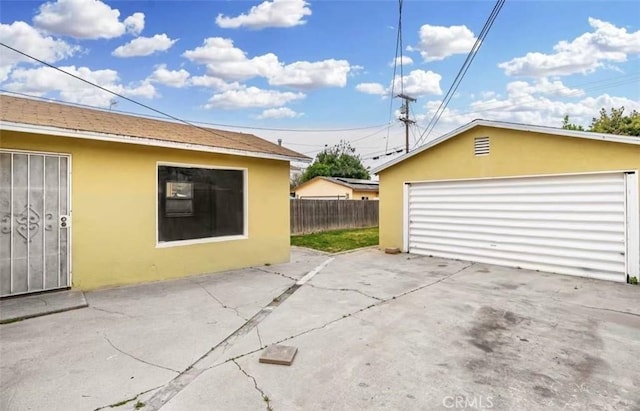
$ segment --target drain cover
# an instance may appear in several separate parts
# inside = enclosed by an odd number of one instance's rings
[[[260,363],[276,364],[281,365],[291,365],[292,362],[297,352],[297,347],[288,346],[280,345],[271,345],[265,349],[262,355],[259,359]]]

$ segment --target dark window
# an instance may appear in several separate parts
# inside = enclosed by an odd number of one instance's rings
[[[158,233],[160,242],[197,239],[244,234],[244,172],[240,170],[211,169],[165,166],[158,166]]]

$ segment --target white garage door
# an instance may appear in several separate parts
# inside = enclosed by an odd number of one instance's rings
[[[405,211],[405,247],[410,253],[458,259],[616,281],[626,281],[628,275],[638,275],[638,187],[636,173],[593,174],[430,182],[409,184],[406,196],[408,206]]]

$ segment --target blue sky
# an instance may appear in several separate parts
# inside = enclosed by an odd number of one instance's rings
[[[238,126],[270,140],[283,139],[285,145],[312,156],[325,145],[350,140],[368,165],[376,165],[372,157],[403,146],[403,128],[396,119],[401,102],[390,98],[398,21],[398,2],[389,0],[364,1],[284,0],[252,1],[135,1],[59,0],[51,1],[3,1],[0,5],[0,41],[137,101],[188,120]],[[640,110],[640,1],[507,1],[441,120],[429,138],[433,138],[475,118],[558,126],[566,113],[576,122],[586,125],[601,107],[623,106]],[[495,4],[488,1],[403,1],[402,29],[404,65],[402,82],[398,65],[394,93],[401,87],[416,99],[411,116],[419,122],[411,131],[411,146],[416,142],[452,82]],[[0,52],[0,89],[98,107],[108,107],[115,101],[112,109],[143,114],[154,114],[121,98],[116,98],[2,48]]]

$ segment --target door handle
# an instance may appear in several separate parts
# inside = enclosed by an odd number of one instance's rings
[[[59,227],[62,228],[68,228],[70,225],[70,216],[66,215],[61,215],[59,219]]]

